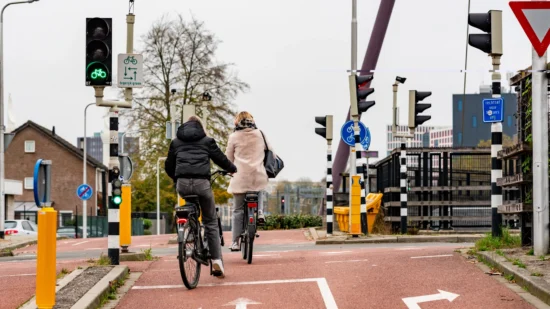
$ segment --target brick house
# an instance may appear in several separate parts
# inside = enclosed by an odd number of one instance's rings
[[[51,193],[51,199],[60,216],[58,221],[62,227],[64,222],[77,212],[82,216],[82,202],[76,195],[77,187],[82,183],[83,151],[77,148],[66,140],[55,134],[55,126],[51,131],[31,121],[28,121],[13,131],[15,135],[5,154],[5,178],[16,180],[23,182],[23,194],[15,197],[13,209],[7,209],[7,218],[36,220],[36,213],[38,209],[35,204],[33,196],[33,173],[35,164],[38,159],[52,160],[51,177],[52,184]],[[87,182],[93,189],[95,193],[87,202],[87,215],[97,215],[98,205],[102,205],[102,177],[105,179],[108,168],[88,154],[87,163]]]

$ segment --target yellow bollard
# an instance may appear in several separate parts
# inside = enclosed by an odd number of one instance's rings
[[[36,283],[36,304],[39,309],[51,309],[55,305],[56,269],[56,247],[57,211],[50,207],[40,209],[38,213],[38,237]]]
[[[350,234],[355,236],[361,234],[360,206],[361,200],[361,187],[359,182],[361,177],[357,175],[352,176],[350,212],[351,213],[350,217]]]
[[[131,229],[132,231],[131,222],[131,184],[122,184],[122,201],[119,207],[120,219],[120,230],[119,232],[120,246],[123,247],[123,252],[128,252],[127,247],[131,245]]]

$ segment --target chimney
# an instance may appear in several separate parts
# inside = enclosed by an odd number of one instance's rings
[[[53,126],[52,131],[52,135],[56,136],[55,135],[55,126]]]

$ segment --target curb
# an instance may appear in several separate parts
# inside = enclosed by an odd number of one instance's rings
[[[145,253],[143,252],[130,252],[126,253],[121,253],[119,257],[119,261],[145,261],[146,259]]]
[[[310,235],[312,236],[315,241],[317,241],[319,238],[318,234],[316,229],[312,227],[310,227],[309,230]]]
[[[435,242],[458,243],[469,243],[477,241],[479,239],[483,238],[483,236],[479,236],[429,236],[407,237],[396,236],[392,237],[376,238],[365,238],[347,239],[347,236],[343,236],[339,239],[335,239],[335,237],[331,239],[320,239],[316,240],[315,245],[336,244],[358,244],[381,243],[422,243]]]
[[[37,244],[38,240],[33,240],[31,241],[23,242],[18,244],[5,247],[0,249],[0,257],[9,256],[14,256],[12,251],[26,246],[33,245]],[[57,237],[56,241],[57,240],[60,240],[67,239],[67,237]],[[7,252],[7,256],[2,254],[6,254]]]
[[[477,254],[480,259],[492,265],[504,274],[510,274],[514,276],[514,279],[518,285],[527,288],[528,292],[536,297],[548,305],[550,305],[550,284],[543,279],[535,276],[531,276],[529,271],[518,267],[507,261],[504,257],[500,256],[493,252],[478,252]]]
[[[69,274],[62,278],[56,285],[56,294],[76,277],[82,273],[82,272],[88,268],[87,266],[80,269],[77,269],[73,271]],[[36,296],[33,296],[29,301],[21,306],[20,309],[37,309],[36,300]]]
[[[99,307],[102,298],[109,293],[109,289],[112,281],[118,280],[122,279],[126,277],[129,271],[127,266],[116,266],[93,287],[79,300],[70,308],[83,309],[94,309]]]

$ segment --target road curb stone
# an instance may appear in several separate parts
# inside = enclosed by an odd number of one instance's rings
[[[550,305],[550,284],[543,279],[535,276],[531,276],[529,271],[514,265],[505,258],[493,252],[478,252],[477,254],[481,259],[495,267],[504,274],[509,274],[514,275],[514,279],[519,286],[527,287],[528,292],[535,296],[548,305]]]
[[[127,266],[121,265],[117,265],[119,266],[114,266],[112,270],[100,280],[79,300],[70,308],[73,309],[94,309],[99,307],[101,300],[103,296],[109,293],[109,289],[111,282],[125,278],[129,271]]]
[[[459,236],[457,235],[450,236],[446,235],[442,236],[437,235],[431,236],[423,236],[394,236],[388,237],[356,238],[347,239],[347,236],[339,236],[322,239],[317,239],[315,243],[316,245],[335,244],[355,244],[378,243],[420,243],[435,242],[458,243],[469,243],[474,242],[483,237],[482,235]]]

